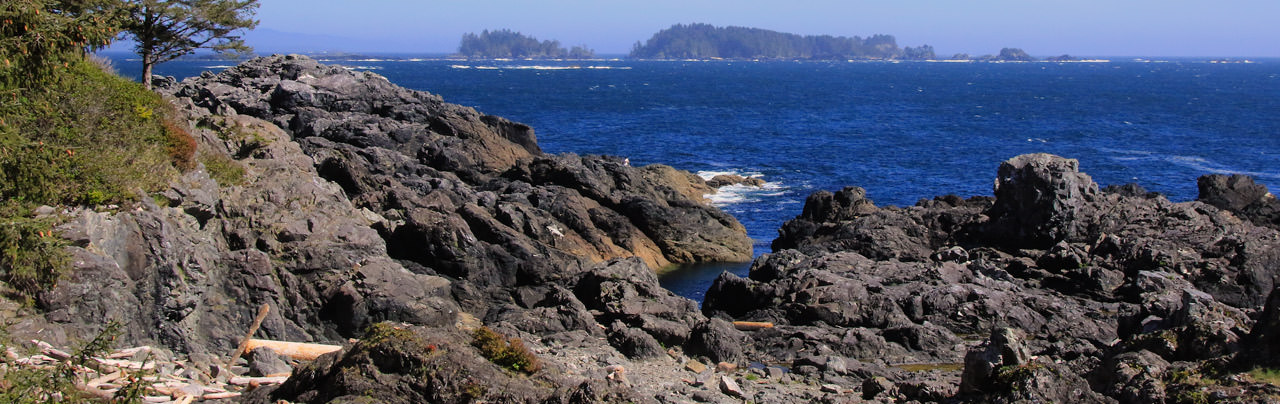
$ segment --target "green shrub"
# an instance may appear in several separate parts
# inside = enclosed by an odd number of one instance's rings
[[[65,249],[67,241],[53,234],[54,218],[32,218],[32,209],[22,204],[10,201],[0,203],[0,279],[22,295],[31,296],[38,291],[52,287],[64,273],[70,258]]]
[[[59,59],[60,68],[49,70],[46,78],[0,81],[0,133],[0,200],[5,202],[0,209],[0,279],[19,292],[29,296],[40,290],[51,288],[66,270],[68,261],[63,248],[67,243],[53,235],[54,219],[32,219],[31,209],[39,205],[86,205],[123,204],[137,201],[147,193],[163,189],[182,170],[194,166],[195,143],[175,109],[159,95],[144,89],[138,84],[106,72],[97,64],[78,56]]]
[[[480,350],[481,354],[492,362],[508,369],[529,374],[535,373],[541,368],[541,364],[537,357],[518,339],[514,338],[508,339],[487,327],[481,327],[473,333],[473,346]]]
[[[50,82],[41,90],[24,90],[14,103],[0,108],[0,197],[41,204],[79,204],[135,201],[144,193],[160,189],[176,176],[179,168],[190,168],[195,142],[184,129],[173,108],[157,94],[147,91],[137,84],[103,71],[95,64],[82,58],[72,64],[59,80]]]
[[[1273,385],[1280,386],[1280,369],[1266,368],[1255,368],[1247,373],[1256,381]]]

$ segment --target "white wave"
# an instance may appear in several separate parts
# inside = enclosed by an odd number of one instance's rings
[[[1213,162],[1201,157],[1193,156],[1168,156],[1165,160],[1171,163],[1194,169],[1199,171],[1217,174],[1239,174],[1251,176],[1257,178],[1280,178],[1280,173],[1272,172],[1248,171],[1237,170],[1221,164]]]
[[[719,192],[712,194],[708,194],[704,195],[704,198],[708,199],[713,206],[722,207],[727,205],[731,205],[748,201],[747,200],[746,195],[741,193],[737,193],[729,192],[723,188]]]
[[[502,70],[545,70],[549,71],[566,70],[579,70],[583,69],[600,70],[629,70],[633,68],[626,66],[597,66],[593,65],[589,66],[572,65],[568,66],[538,65],[501,65],[479,66],[457,65],[451,65],[450,67],[456,69]]]
[[[1102,148],[1098,149],[1104,152],[1118,154],[1118,156],[1109,156],[1111,160],[1124,162],[1133,161],[1159,161],[1191,169],[1201,173],[1224,174],[1239,174],[1251,176],[1257,178],[1271,178],[1280,179],[1280,172],[1248,171],[1241,170],[1198,156],[1174,155],[1166,155],[1144,150]]]
[[[738,184],[729,185],[718,188],[715,193],[705,194],[704,198],[708,199],[713,206],[722,207],[741,203],[758,201],[764,198],[781,196],[786,193],[787,189],[781,182],[772,181],[766,181],[761,185],[757,186]],[[732,171],[714,171],[708,170],[695,173],[705,180],[709,180],[719,175],[736,175],[748,178],[762,178],[764,174],[757,172]]]
[[[709,180],[720,175],[735,175],[750,178],[758,178],[763,176],[763,174],[758,172],[727,171],[713,171],[709,170],[707,171],[699,171],[695,174],[701,177],[705,180]]]
[[[206,66],[203,68],[210,69],[226,69],[234,67],[233,65],[213,65],[211,66]]]

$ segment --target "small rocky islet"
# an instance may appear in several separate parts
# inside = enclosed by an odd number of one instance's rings
[[[271,56],[180,82],[159,79],[158,86],[187,115],[202,152],[222,154],[244,171],[243,180],[217,182],[207,168],[190,171],[166,191],[128,209],[49,212],[67,218],[58,233],[72,241],[73,271],[57,287],[36,297],[34,308],[9,309],[10,335],[70,347],[110,319],[124,323],[120,345],[149,345],[195,369],[216,369],[244,335],[259,305],[270,307],[256,337],[274,340],[341,344],[342,350],[294,366],[288,379],[223,400],[257,403],[396,402],[1064,402],[1133,403],[1278,402],[1280,389],[1247,373],[1280,365],[1280,292],[1280,201],[1247,176],[1202,176],[1198,201],[1174,203],[1135,185],[1100,187],[1070,159],[1044,154],[1020,155],[998,165],[994,197],[936,197],[908,207],[878,207],[857,187],[810,195],[801,215],[783,225],[770,253],[756,259],[746,279],[725,272],[711,287],[702,306],[660,288],[654,270],[673,263],[748,261],[752,243],[737,220],[704,202],[714,188],[696,175],[659,165],[632,167],[622,157],[543,154],[530,127],[393,85],[375,74],[328,66],[300,56]],[[490,331],[518,358],[500,357],[477,337]],[[743,181],[724,177],[715,187]]]

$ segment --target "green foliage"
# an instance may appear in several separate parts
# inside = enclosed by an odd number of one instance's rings
[[[1248,372],[1248,375],[1258,382],[1270,384],[1276,386],[1280,386],[1280,369],[1268,368],[1256,368]]]
[[[203,153],[199,155],[199,161],[203,163],[210,176],[220,185],[225,186],[240,185],[245,182],[246,169],[242,164],[231,157],[220,153]]]
[[[10,102],[16,101],[19,89],[34,89],[61,70],[65,70],[82,56],[86,49],[98,49],[110,43],[119,31],[118,25],[120,14],[112,7],[113,1],[97,0],[66,1],[62,0],[7,0],[4,5],[0,5],[0,85],[5,91],[0,94]]]
[[[389,342],[406,341],[413,339],[414,336],[412,331],[396,326],[391,323],[382,322],[371,325],[366,329],[362,339],[365,343],[372,344],[377,344]]]
[[[84,51],[106,45],[116,34],[121,14],[117,0],[15,0],[0,6],[0,94],[0,202],[0,279],[20,293],[28,296],[54,285],[67,267],[66,242],[53,235],[54,218],[33,219],[32,210],[36,205],[95,205],[133,201],[146,192],[158,190],[177,174],[175,167],[190,167],[195,145],[167,102],[133,82],[117,77],[85,58]]]
[[[482,384],[473,381],[469,381],[462,388],[461,396],[468,401],[478,400],[484,397],[487,392],[487,388]]]
[[[159,96],[133,83],[105,72],[92,63],[80,58],[54,82],[43,84],[47,91],[25,91],[17,106],[0,109],[0,198],[39,204],[96,204],[137,200],[139,193],[158,190],[177,174],[176,166],[190,166],[190,154],[194,153],[194,142],[173,117],[176,113]]]
[[[718,27],[707,24],[677,24],[656,34],[644,43],[637,42],[629,56],[633,58],[656,59],[701,59],[716,58],[739,59],[810,59],[825,60],[906,58],[913,59],[933,59],[933,49],[929,47],[899,49],[892,35],[876,35],[866,38],[857,37],[805,36],[755,28],[737,27]]]
[[[508,339],[487,327],[481,327],[474,332],[472,345],[479,349],[482,355],[496,364],[511,370],[531,374],[535,373],[541,368],[541,364],[537,357],[518,339],[513,338]]]
[[[38,291],[50,288],[60,279],[69,264],[69,255],[64,249],[67,244],[65,240],[53,234],[54,218],[33,218],[31,207],[12,201],[0,202],[0,279],[24,295],[33,295]]]
[[[72,353],[72,357],[51,368],[28,368],[5,362],[0,368],[0,402],[19,404],[73,403],[95,403],[100,402],[97,398],[86,396],[75,387],[77,383],[84,383],[75,370],[83,368],[96,356],[101,356],[111,348],[116,337],[120,336],[121,324],[111,322],[92,340]],[[121,390],[111,402],[117,403],[141,403],[143,382],[132,383]],[[134,374],[129,377],[138,381],[142,381],[142,375]]]
[[[485,30],[480,34],[466,33],[462,38],[458,53],[468,57],[493,58],[556,58],[585,59],[594,57],[594,51],[582,46],[574,46],[570,49],[562,48],[559,41],[551,40],[539,42],[536,38],[509,30],[505,29],[493,31]]]
[[[253,18],[259,5],[258,0],[196,0],[178,1],[156,0],[122,0],[130,16],[124,26],[125,33],[136,40],[136,52],[141,56],[143,65],[143,83],[150,89],[150,76],[153,66],[192,53],[197,49],[208,48],[220,53],[245,53],[251,50],[236,33],[246,29],[253,29],[259,22]]]

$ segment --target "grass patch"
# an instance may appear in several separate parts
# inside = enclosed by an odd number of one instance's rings
[[[137,84],[106,72],[92,62],[80,60],[44,89],[23,91],[0,110],[0,194],[9,199],[40,204],[84,204],[121,203],[135,201],[145,193],[160,189],[178,174],[179,170],[193,165],[195,143],[172,107],[157,94],[147,91]]]
[[[509,339],[487,327],[480,327],[474,332],[472,345],[479,349],[482,355],[492,362],[510,370],[530,374],[536,373],[541,368],[541,364],[537,357],[518,339],[514,338]]]
[[[242,163],[227,155],[216,153],[201,153],[198,160],[204,165],[210,176],[213,179],[221,186],[230,186],[241,185],[245,184],[246,169]]]
[[[1256,368],[1248,372],[1248,373],[1251,378],[1257,382],[1270,384],[1276,386],[1280,386],[1280,369],[1266,368]]]

